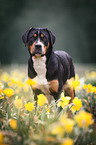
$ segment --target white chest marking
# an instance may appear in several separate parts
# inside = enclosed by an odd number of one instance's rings
[[[33,61],[33,66],[37,74],[37,76],[32,80],[35,80],[37,83],[36,88],[39,89],[47,95],[50,94],[49,88],[49,84],[46,78],[46,63],[45,65],[46,61],[46,57],[44,55],[43,57],[39,57],[35,58],[32,57]]]

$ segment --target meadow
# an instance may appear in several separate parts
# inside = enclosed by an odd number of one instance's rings
[[[76,96],[71,103],[70,100],[70,96],[65,96],[63,91],[61,94],[60,99],[55,103],[54,98],[49,106],[45,94],[40,94],[37,96],[38,100],[34,102],[34,94],[32,90],[31,85],[35,87],[36,83],[32,79],[28,79],[27,74],[22,71],[14,70],[6,72],[1,70],[0,73],[0,145],[50,145],[95,145],[96,143],[96,72],[88,72],[81,77],[76,74],[75,80],[71,78],[69,82],[71,87],[75,89]],[[57,108],[62,107],[61,111]]]

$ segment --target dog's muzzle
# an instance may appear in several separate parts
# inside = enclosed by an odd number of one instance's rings
[[[42,46],[40,44],[36,44],[35,47],[34,51],[34,55],[41,55],[42,53]]]
[[[36,44],[35,47],[35,51],[40,52],[42,52],[42,46],[40,44]]]
[[[33,57],[34,56],[44,56],[44,47],[42,43],[41,42],[37,42],[34,47]]]

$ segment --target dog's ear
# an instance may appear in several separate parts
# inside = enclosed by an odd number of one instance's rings
[[[54,34],[49,30],[47,29],[48,32],[50,37],[51,46],[53,49],[53,45],[55,42],[56,38]]]
[[[32,29],[32,26],[30,29],[26,30],[22,36],[22,40],[26,47],[26,45],[27,41],[28,43],[28,38],[29,34]]]

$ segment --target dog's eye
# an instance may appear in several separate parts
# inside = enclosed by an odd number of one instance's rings
[[[42,40],[46,40],[46,36],[45,38],[44,34],[41,34],[41,38]]]
[[[45,37],[43,36],[45,35],[41,34],[41,38]]]
[[[37,37],[37,34],[35,34],[29,38],[34,39]]]
[[[34,37],[38,36],[36,35],[38,34],[34,34]]]

